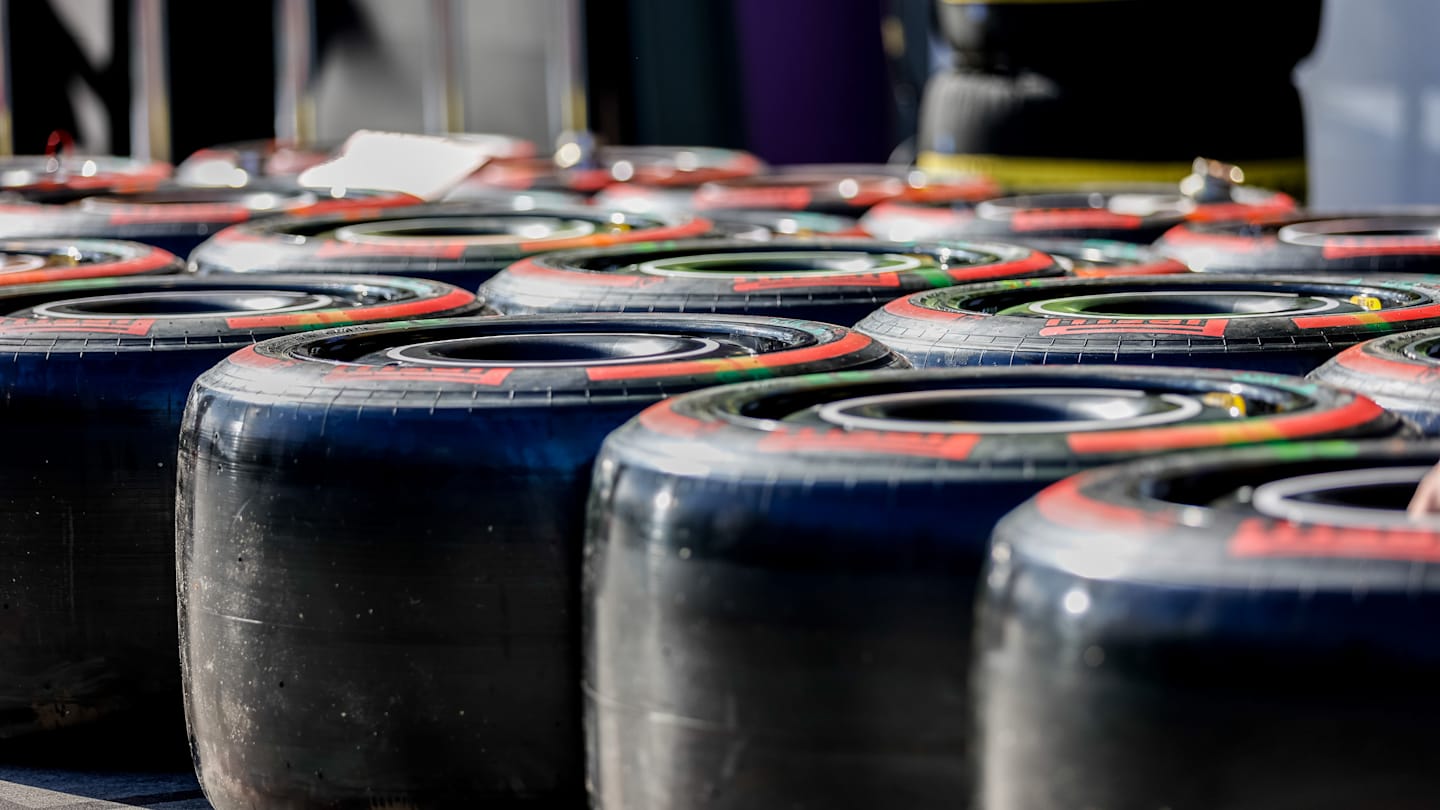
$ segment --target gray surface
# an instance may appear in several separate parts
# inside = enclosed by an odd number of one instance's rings
[[[75,771],[36,768],[0,767],[0,810],[89,810],[93,808],[140,807],[162,810],[209,810],[210,805],[203,797],[193,773],[142,773]]]

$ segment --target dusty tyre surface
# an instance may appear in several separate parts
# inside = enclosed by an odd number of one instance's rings
[[[584,799],[584,746],[581,729],[579,573],[584,510],[592,463],[604,436],[646,406],[672,394],[732,381],[805,373],[890,367],[901,361],[870,339],[839,327],[795,320],[648,315],[597,315],[429,320],[373,329],[330,330],[263,343],[231,356],[196,383],[182,429],[178,527],[183,651],[188,716],[197,771],[216,808],[428,806],[579,807]]]
[[[1440,670],[1440,651],[1427,627],[1439,608],[1440,526],[1406,518],[1405,503],[1440,455],[1436,444],[1340,441],[1173,455],[1081,474],[1048,488],[999,524],[987,569],[977,639],[983,802],[987,808],[1041,810],[1087,806],[1119,808],[1304,807],[1326,810],[1371,805],[1417,810],[1432,804],[1431,782],[1440,747],[1430,730],[1440,710],[1432,685]]]
[[[1075,472],[1149,453],[1301,438],[1393,436],[1400,422],[1361,397],[1291,377],[1173,369],[1049,367],[831,374],[722,387],[680,396],[651,407],[607,439],[597,464],[584,555],[587,714],[593,806],[636,810],[703,805],[722,810],[808,805],[858,810],[891,804],[910,808],[966,807],[971,787],[968,672],[972,609],[991,529],[999,518],[1046,485]]]
[[[856,325],[858,329],[881,340],[919,367],[1034,364],[1131,364],[1234,368],[1304,375],[1349,346],[1383,335],[1440,326],[1440,287],[1424,282],[1368,278],[1275,276],[1271,277],[1190,274],[1127,278],[1051,279],[960,287],[897,298]]]

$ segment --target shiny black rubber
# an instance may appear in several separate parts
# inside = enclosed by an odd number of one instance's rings
[[[1424,281],[1400,281],[1380,277],[1211,275],[1186,274],[1144,277],[1019,281],[1006,284],[974,284],[896,299],[855,326],[885,343],[919,367],[982,365],[1135,364],[1243,369],[1302,375],[1313,370],[1345,348],[1382,335],[1440,326],[1440,287]]]
[[[242,279],[202,280],[185,277],[98,279],[0,288],[0,435],[10,450],[0,468],[0,639],[0,737],[32,749],[34,735],[62,733],[73,756],[93,729],[111,734],[109,746],[124,745],[137,758],[183,749],[174,588],[175,445],[185,398],[196,377],[231,352],[255,340],[309,327],[319,317],[342,323],[363,321],[384,307],[423,308],[437,315],[473,311],[473,296],[442,284],[404,279],[276,277],[260,282]],[[297,313],[305,322],[288,325],[254,322],[278,302],[315,301],[319,295],[332,304]],[[224,311],[227,300],[249,302],[242,311]]]
[[[1399,415],[1431,437],[1440,436],[1440,330],[1431,329],[1382,337],[1353,346],[1335,357],[1309,375],[1313,379],[1365,394],[1386,409]]]
[[[583,511],[593,459],[605,434],[662,397],[723,382],[799,373],[887,367],[900,361],[877,343],[836,326],[778,319],[599,315],[438,320],[390,328],[333,330],[267,342],[218,366],[198,381],[187,407],[181,443],[179,534],[182,638],[188,715],[198,772],[208,797],[218,808],[508,807],[582,808],[585,778],[581,727],[579,577]]]
[[[585,547],[586,699],[592,807],[611,809],[824,807],[839,810],[966,808],[971,790],[968,672],[972,606],[991,528],[1005,513],[1044,486],[1076,471],[1161,450],[1279,439],[1301,423],[1295,438],[1394,435],[1399,421],[1337,389],[1271,375],[1142,368],[1030,368],[836,374],[724,387],[675,398],[652,407],[607,438],[596,466]],[[1147,403],[1193,397],[1196,408],[1157,428],[1097,408],[1089,433],[1035,403],[1047,390],[1061,405],[1071,394]],[[952,413],[942,401],[914,403],[913,397],[995,395]],[[837,404],[876,424],[843,424],[824,414]],[[1230,412],[1226,392],[1240,392],[1249,408]],[[1071,432],[1110,442],[1072,447]],[[880,397],[900,397],[888,412]]]
[[[512,265],[479,288],[487,307],[501,314],[580,312],[686,312],[761,315],[812,319],[849,326],[886,302],[907,293],[973,281],[1057,277],[1065,272],[1052,258],[1028,248],[1005,244],[957,242],[926,244],[885,242],[871,239],[814,239],[757,242],[746,240],[697,240],[542,254]]]
[[[986,573],[977,634],[977,676],[984,806],[990,810],[1071,810],[1078,807],[1178,810],[1377,807],[1411,810],[1433,807],[1440,715],[1440,648],[1432,628],[1440,607],[1440,530],[1434,520],[1412,524],[1402,512],[1419,476],[1440,458],[1438,444],[1325,442],[1169,456],[1084,474],[1043,492],[1000,523]],[[1288,505],[1295,517],[1280,518],[1260,508],[1263,488],[1321,474],[1394,473],[1388,482],[1316,498],[1301,489]],[[1334,502],[1374,511],[1337,524],[1325,515]]]

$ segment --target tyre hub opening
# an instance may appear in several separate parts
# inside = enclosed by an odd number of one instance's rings
[[[1287,225],[1279,230],[1279,240],[1287,244],[1312,247],[1322,247],[1329,241],[1338,239],[1359,244],[1440,245],[1440,217],[1387,217],[1348,219],[1304,222]]]
[[[1301,523],[1321,524],[1352,528],[1433,528],[1440,524],[1440,518],[1421,522],[1408,517],[1406,508],[1419,482],[1433,467],[1415,466],[1336,471],[1300,476],[1263,483],[1256,487],[1250,497],[1252,508],[1267,517]]]
[[[949,433],[991,433],[995,434],[1060,433],[1126,429],[1174,424],[1194,420],[1207,406],[1194,396],[1175,393],[1157,393],[1128,389],[1074,388],[997,388],[991,389],[924,391],[885,394],[829,402],[799,414],[794,418],[814,418],[847,429]]]
[[[252,290],[206,290],[202,291],[162,291],[77,298],[40,304],[20,314],[57,318],[163,317],[170,318],[192,317],[196,318],[263,313],[275,314],[331,308],[347,304],[329,295],[288,291]]]
[[[1328,297],[1279,293],[1214,290],[1174,290],[1150,292],[1131,292],[1074,296],[1034,302],[1001,310],[1002,315],[1030,314],[1051,317],[1076,317],[1122,319],[1206,318],[1241,318],[1279,315],[1296,316],[1335,310],[1360,311],[1363,307]]]
[[[724,346],[712,338],[635,332],[577,332],[475,336],[433,341],[392,348],[382,353],[386,360],[431,365],[485,367],[587,366],[680,361],[708,357],[745,355],[751,353],[738,346]]]
[[[443,217],[375,221],[343,226],[334,230],[334,238],[339,241],[357,244],[384,245],[401,245],[418,240],[440,240],[480,245],[516,244],[544,240],[557,240],[586,237],[600,231],[596,223],[578,219],[530,216],[507,217],[495,216]]]
[[[860,275],[913,270],[922,266],[921,260],[913,256],[890,253],[871,253],[856,251],[769,251],[734,254],[703,254],[657,259],[635,265],[640,272],[652,275],[682,277],[759,277],[774,278],[811,276]]]

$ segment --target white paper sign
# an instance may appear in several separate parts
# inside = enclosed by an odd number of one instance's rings
[[[300,184],[312,188],[339,188],[403,192],[427,200],[439,199],[478,169],[493,155],[493,149],[486,142],[468,142],[462,138],[361,130],[349,137],[333,159],[306,170],[299,177]]]

